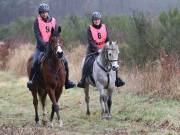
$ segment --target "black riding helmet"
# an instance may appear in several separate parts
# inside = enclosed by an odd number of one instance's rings
[[[92,21],[94,20],[96,20],[100,19],[101,21],[102,16],[100,12],[96,11],[92,13],[92,19],[91,17]]]
[[[44,12],[49,12],[49,5],[45,3],[42,3],[40,4],[38,9],[39,13]]]

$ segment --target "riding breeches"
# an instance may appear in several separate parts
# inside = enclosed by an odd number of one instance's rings
[[[93,64],[97,56],[96,54],[91,54],[93,55],[87,55],[85,59],[83,68],[82,73],[83,75],[87,76],[91,74],[92,74],[93,66]]]
[[[33,75],[38,71],[38,66],[40,59],[41,55],[39,55],[43,52],[41,51],[37,48],[36,49],[33,55],[33,59],[31,71],[30,78],[31,81]]]

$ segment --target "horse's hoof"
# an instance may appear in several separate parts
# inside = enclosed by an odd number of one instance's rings
[[[108,120],[112,119],[112,115],[110,113],[108,116]]]
[[[62,120],[59,120],[59,126],[60,128],[63,127],[63,123]]]
[[[90,115],[86,114],[86,120],[87,118],[90,122],[91,118],[90,120]]]
[[[89,118],[90,118],[90,114],[86,114],[86,117]]]
[[[54,124],[53,126],[53,122],[49,122],[48,125],[48,127],[53,128]]]
[[[108,116],[107,115],[106,120],[109,120],[113,117]]]
[[[36,122],[35,127],[40,127],[40,122]]]
[[[103,114],[102,116],[101,114],[101,120],[105,120],[109,117],[108,116],[107,114]]]
[[[43,126],[47,126],[47,121],[42,120],[42,124]]]
[[[111,119],[111,115],[104,113],[106,114],[102,114],[101,117],[102,120],[107,120]]]
[[[90,112],[88,110],[86,114],[88,116],[90,116]]]

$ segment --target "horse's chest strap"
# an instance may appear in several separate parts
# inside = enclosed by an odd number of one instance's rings
[[[110,79],[109,74],[110,73],[107,73],[107,77],[108,81],[107,82],[107,86],[105,88],[107,89],[109,86]]]
[[[110,69],[106,69],[97,61],[98,66],[104,71],[107,73],[107,77],[108,81],[107,82],[107,86],[105,88],[106,90],[109,86],[110,81],[109,72],[111,71],[111,67]]]
[[[112,70],[110,69],[112,68],[106,69],[97,61],[98,66],[104,71],[107,73],[108,73]]]
[[[55,76],[56,80],[60,79],[59,78],[59,74],[57,73],[59,73],[61,69],[60,68],[56,71]]]

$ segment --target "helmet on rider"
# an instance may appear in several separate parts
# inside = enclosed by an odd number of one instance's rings
[[[42,3],[40,4],[38,9],[39,13],[45,12],[49,12],[49,5],[45,3]]]
[[[101,20],[102,16],[100,12],[95,11],[95,12],[92,13],[92,21],[100,19],[98,20]]]
[[[92,13],[92,19],[91,17],[93,25],[96,27],[100,27],[101,25],[101,17],[102,17],[100,12],[99,12],[96,11]]]

